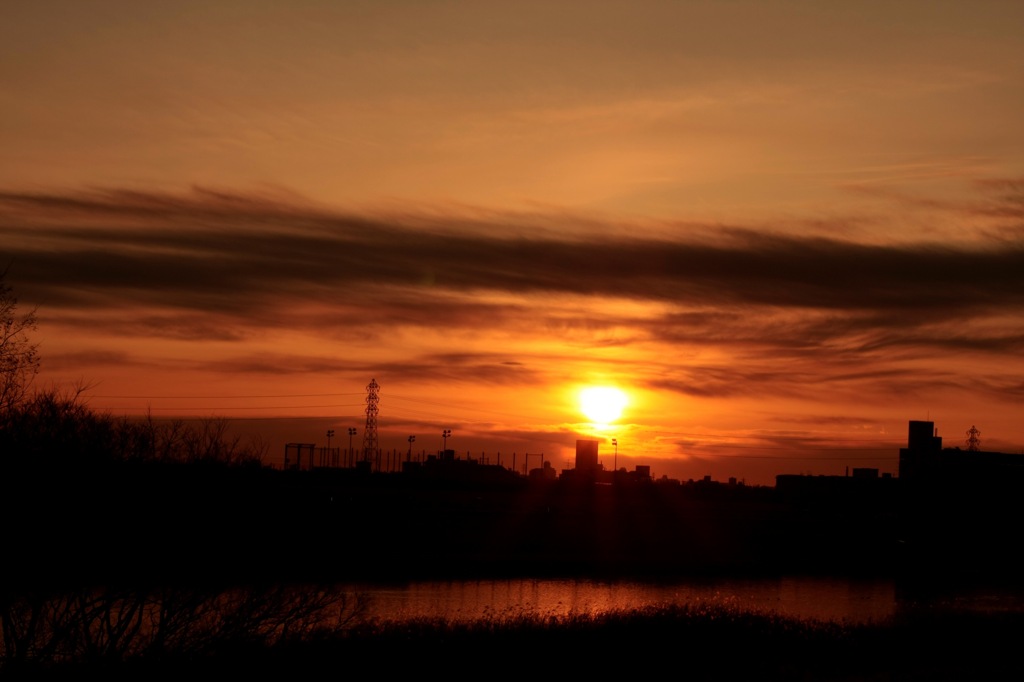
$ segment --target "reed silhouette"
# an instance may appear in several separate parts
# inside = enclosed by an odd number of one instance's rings
[[[134,661],[157,662],[170,658],[182,660],[219,656],[228,651],[240,649],[269,649],[296,639],[307,639],[322,631],[338,632],[358,621],[365,607],[359,596],[314,585],[254,585],[226,587],[164,584],[156,586],[85,587],[71,590],[5,590],[0,593],[0,671],[6,674],[64,666],[92,666],[128,663]]]
[[[391,674],[443,673],[448,679],[471,679],[492,671],[517,675],[570,673],[638,676],[671,673],[696,680],[801,679],[829,680],[888,679],[1012,679],[1024,671],[1024,662],[1016,656],[1016,639],[1024,620],[1020,613],[981,614],[913,612],[878,623],[854,624],[795,619],[719,605],[657,606],[592,615],[538,616],[503,614],[472,621],[450,621],[434,618],[379,622],[360,617],[359,601],[346,602],[313,588],[279,588],[218,591],[162,588],[81,592],[4,602],[0,622],[4,629],[0,673],[11,680],[19,676],[77,679],[90,675],[158,676],[193,674],[319,676],[328,671]]]

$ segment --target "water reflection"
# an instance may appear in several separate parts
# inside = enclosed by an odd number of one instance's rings
[[[783,616],[826,621],[865,623],[886,619],[896,613],[897,605],[895,586],[891,580],[858,581],[842,579],[782,578],[774,580],[739,580],[676,584],[656,584],[633,582],[601,582],[566,580],[496,580],[414,583],[398,586],[361,586],[356,588],[369,598],[369,616],[382,620],[401,620],[424,617],[439,617],[451,620],[473,620],[490,617],[538,616],[595,615],[611,611],[663,605],[693,605],[706,604],[727,606],[751,612],[773,612]]]

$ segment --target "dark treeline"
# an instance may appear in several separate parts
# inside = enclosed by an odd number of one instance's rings
[[[126,581],[226,582],[448,579],[488,577],[571,577],[668,579],[687,576],[802,574],[914,576],[953,570],[988,576],[999,571],[1015,576],[1021,564],[1011,544],[1000,540],[1022,519],[1019,494],[987,487],[967,495],[960,489],[910,498],[894,479],[832,481],[843,485],[787,491],[769,487],[622,481],[606,486],[576,476],[547,482],[513,475],[466,478],[453,469],[452,475],[381,474],[349,469],[282,471],[262,466],[263,447],[232,438],[223,420],[188,426],[179,422],[119,419],[93,412],[73,394],[42,392],[7,413],[0,429],[0,511],[9,522],[4,541],[9,555],[18,556],[7,573],[22,583],[75,586]]]
[[[825,513],[780,500],[773,488],[697,486],[691,489],[657,484],[596,485],[585,479],[534,481],[512,474],[483,481],[459,477],[370,473],[347,469],[280,471],[260,466],[260,451],[231,439],[221,422],[205,423],[197,427],[113,418],[93,413],[72,397],[46,393],[28,401],[11,415],[1,433],[0,504],[7,519],[17,519],[6,534],[5,545],[22,559],[10,570],[20,581],[72,586],[141,580],[153,581],[386,580],[520,576],[614,578],[797,572],[879,573],[891,570],[897,548],[891,498],[836,507]]]
[[[458,476],[377,474],[349,469],[281,471],[261,466],[261,444],[239,442],[219,420],[198,424],[119,419],[90,411],[76,396],[49,391],[34,395],[5,413],[0,421],[0,512],[4,519],[4,572],[0,596],[0,672],[126,672],[213,670],[282,672],[363,664],[410,671],[447,666],[468,676],[476,665],[514,662],[522,672],[555,661],[567,669],[604,671],[614,650],[614,665],[636,672],[661,651],[697,679],[741,678],[758,671],[784,679],[855,679],[860,672],[881,670],[889,676],[959,673],[979,668],[996,673],[1016,664],[994,655],[1008,632],[1021,632],[1019,615],[924,617],[867,627],[801,623],[765,615],[679,608],[569,619],[503,618],[472,624],[425,622],[381,624],[363,620],[358,598],[330,588],[340,582],[511,577],[629,578],[667,580],[695,576],[798,574],[893,576],[921,587],[962,553],[948,529],[973,538],[972,553],[959,561],[988,575],[1010,550],[990,556],[976,552],[1019,518],[1019,507],[1001,490],[998,504],[979,508],[980,492],[966,498],[950,489],[927,503],[944,512],[938,529],[929,510],[916,509],[894,480],[872,487],[852,485],[782,494],[777,488],[626,481],[604,486],[578,477],[546,482],[514,476],[470,480]],[[1019,564],[1002,563],[1014,581]],[[930,658],[917,642],[929,637]]]
[[[238,466],[260,466],[266,447],[258,442],[242,442],[238,437],[229,437],[228,421],[221,419],[208,419],[196,425],[179,420],[156,421],[151,418],[141,419],[117,418],[91,410],[80,398],[80,391],[47,390],[39,392],[0,414],[0,462],[7,470],[40,471],[98,465],[107,462],[147,461],[151,462],[204,463]]]

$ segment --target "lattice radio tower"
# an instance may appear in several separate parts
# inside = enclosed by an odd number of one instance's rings
[[[980,451],[980,438],[981,432],[974,425],[965,433],[968,437],[966,442],[968,451],[975,452]]]
[[[367,393],[366,402],[366,420],[363,438],[363,460],[372,463],[376,458],[379,448],[377,421],[380,385],[373,378],[366,388]]]

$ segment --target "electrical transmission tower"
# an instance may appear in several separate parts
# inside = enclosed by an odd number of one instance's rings
[[[377,421],[380,385],[373,378],[366,388],[367,393],[366,402],[366,420],[363,438],[363,461],[373,463],[377,456],[379,448],[377,425]]]
[[[981,432],[973,425],[966,433],[968,437],[966,442],[967,444],[967,451],[976,452],[980,450],[980,438]]]

